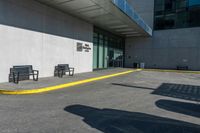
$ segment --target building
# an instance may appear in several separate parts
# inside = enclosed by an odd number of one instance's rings
[[[128,1],[133,5],[140,15],[149,26],[154,29],[152,37],[146,38],[141,37],[139,38],[126,38],[126,66],[131,66],[133,61],[144,62],[147,68],[153,68],[176,69],[177,66],[188,66],[190,70],[200,70],[200,26],[200,0],[147,0],[132,0]]]
[[[0,55],[0,82],[7,82],[8,78],[9,68],[15,65],[31,64],[40,71],[40,77],[44,77],[53,76],[54,66],[61,63],[67,63],[75,68],[76,73],[90,72],[97,69],[101,69],[113,67],[133,67],[134,62],[140,63],[143,62],[146,68],[163,68],[174,69],[179,65],[187,66],[192,70],[200,70],[200,22],[199,18],[200,10],[200,4],[199,0],[154,0],[126,0],[16,0],[0,0],[0,40],[1,44]]]

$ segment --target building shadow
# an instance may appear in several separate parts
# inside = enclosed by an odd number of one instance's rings
[[[198,125],[181,121],[167,118],[160,117],[143,113],[133,112],[124,111],[112,109],[100,109],[92,107],[81,105],[74,105],[70,106],[67,106],[64,110],[70,113],[83,117],[83,121],[89,125],[93,128],[95,128],[105,133],[199,133],[200,131],[200,125]]]
[[[188,115],[200,118],[200,106],[199,104],[189,103],[176,101],[168,100],[157,100],[159,101],[155,101],[157,102],[155,103],[157,107],[167,110],[167,111],[171,111],[184,114],[187,115]]]
[[[140,86],[132,85],[117,83],[112,83],[112,85],[124,87],[130,87],[136,89],[141,89],[152,90],[153,92],[151,94],[164,96],[176,98],[188,100],[193,101],[200,102],[200,86],[187,85],[181,84],[164,83],[162,84],[157,88],[153,88]]]
[[[164,83],[160,86],[154,91],[151,93],[153,94],[165,96],[177,98],[182,99],[194,101],[200,102],[200,86],[187,85],[181,84]]]

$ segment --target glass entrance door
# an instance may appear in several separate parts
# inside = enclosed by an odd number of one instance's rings
[[[114,38],[110,38],[109,47],[109,67],[123,67],[123,48],[124,50],[123,40],[121,39]]]
[[[109,53],[109,58],[108,63],[109,61],[109,67],[123,67],[123,55],[122,51],[118,51],[111,49],[110,49],[108,53]]]
[[[114,67],[114,50],[113,49],[109,49],[109,57],[108,61],[109,63],[109,67]]]
[[[123,67],[123,50],[124,48],[123,39],[119,37],[114,36],[114,35],[99,31],[100,30],[98,30],[94,32],[93,41],[93,69],[105,69],[111,67]]]

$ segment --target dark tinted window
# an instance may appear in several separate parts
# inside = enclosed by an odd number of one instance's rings
[[[155,0],[155,10],[154,27],[156,30],[167,29],[179,28],[194,27],[200,26],[200,0]]]
[[[189,0],[189,6],[191,6],[200,5],[200,0]]]

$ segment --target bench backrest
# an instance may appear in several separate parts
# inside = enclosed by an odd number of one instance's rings
[[[69,70],[69,64],[58,64],[58,67],[63,68],[61,69]]]
[[[12,68],[11,71],[17,73],[24,75],[22,74],[28,75],[29,73],[29,68],[27,67],[15,67],[17,68]]]
[[[21,71],[22,73],[22,69],[28,69],[28,74],[29,73],[32,73],[33,69],[33,66],[31,65],[23,65],[19,66],[13,66],[14,71],[16,69]],[[26,71],[27,71],[27,70],[23,70]]]

